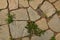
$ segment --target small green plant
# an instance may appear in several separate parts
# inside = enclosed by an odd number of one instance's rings
[[[38,28],[37,23],[36,25],[34,21],[30,21],[30,23],[29,21],[26,27],[25,27],[28,31],[30,40],[33,34],[37,36],[41,36],[41,34],[44,34],[45,30],[42,30]]]
[[[56,40],[54,35],[50,40]]]
[[[13,22],[13,15],[9,14],[8,13],[7,23],[9,24]]]

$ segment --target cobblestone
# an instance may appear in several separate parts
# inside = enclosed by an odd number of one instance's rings
[[[11,40],[11,38],[15,40],[21,40],[19,39],[26,40],[30,40],[28,36],[29,33],[27,32],[28,30],[24,27],[27,25],[27,21],[30,21],[28,20],[33,21],[37,24],[38,28],[43,29],[41,30],[46,30],[46,31],[43,35],[42,33],[40,37],[35,35],[32,36],[31,40],[49,40],[54,36],[56,40],[60,40],[60,13],[59,15],[57,11],[60,11],[60,0],[0,0],[0,40]],[[8,16],[7,14],[10,14],[8,13],[13,14],[13,18],[10,19],[14,19],[12,20],[14,21],[9,24],[8,25],[7,21]],[[12,21],[10,20],[8,20],[8,21]]]
[[[7,0],[0,0],[0,9],[3,9],[7,7]]]

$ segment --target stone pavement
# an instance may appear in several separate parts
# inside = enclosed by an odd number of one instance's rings
[[[27,24],[27,22],[28,20],[35,21],[35,22],[38,26],[40,29],[45,30],[46,30],[45,34],[43,35],[40,36],[42,37],[34,36],[33,36],[31,40],[49,40],[53,37],[51,36],[55,36],[55,38],[56,40],[60,40],[60,0],[29,0],[31,1],[25,0],[0,0],[0,40],[10,40],[11,38],[11,37],[16,40],[20,40],[22,36],[22,40],[29,40],[29,38],[28,37],[24,37],[28,35],[27,30],[26,31],[25,27]],[[10,13],[11,14],[15,14],[13,20],[14,20],[11,24],[7,24],[6,20],[8,17],[7,13],[8,15]]]

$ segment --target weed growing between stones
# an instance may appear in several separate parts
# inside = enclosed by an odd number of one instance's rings
[[[8,13],[7,23],[9,24],[13,22],[13,15],[9,14]]]
[[[54,35],[50,40],[56,40]]]
[[[31,40],[31,38],[33,35],[40,36],[42,35],[40,34],[44,34],[45,30],[43,30],[39,29],[37,25],[36,25],[34,21],[30,21],[30,23],[29,21],[26,27],[24,27],[28,30],[29,36],[29,40]]]

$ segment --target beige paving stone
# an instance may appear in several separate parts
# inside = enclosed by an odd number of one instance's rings
[[[7,0],[0,0],[0,9],[6,8],[7,6]]]
[[[14,20],[28,20],[28,17],[26,9],[19,9],[17,10],[11,11],[11,14],[14,14],[15,16]]]
[[[57,10],[60,10],[60,0],[54,3],[54,4]]]
[[[56,1],[57,0],[48,0],[52,3]]]
[[[31,0],[29,3],[31,7],[33,7],[35,10],[38,6],[39,5],[44,1],[42,0]]]
[[[52,17],[48,24],[51,29],[56,32],[60,32],[60,20],[57,14],[56,13],[53,17],[53,19]]]
[[[40,18],[40,17],[36,11],[34,11],[30,6],[28,9],[29,15],[31,20],[34,21]]]
[[[8,0],[9,4],[9,8],[10,10],[18,8],[18,0]]]
[[[55,12],[56,11],[52,4],[47,1],[46,0],[40,8],[46,15],[48,17],[52,16]]]
[[[9,10],[5,9],[1,11],[0,12],[0,24],[6,24],[7,23],[6,18],[7,20],[7,15],[8,11]]]
[[[26,0],[19,0],[19,7],[22,7],[20,6],[25,7],[29,7],[28,1]]]
[[[28,39],[30,38],[26,37],[21,40],[30,40]]]
[[[47,23],[45,18],[41,18],[43,19],[37,21],[36,23],[40,29],[44,30],[48,29]]]
[[[55,38],[57,39],[55,40],[60,40],[60,33],[58,33]]]
[[[0,26],[0,40],[10,40],[9,31],[8,26],[6,25],[2,25],[4,26]]]
[[[51,38],[54,34],[51,30],[47,30],[46,32],[39,37],[40,36],[33,36],[31,40],[50,40]]]
[[[25,27],[27,24],[27,22],[25,21],[14,21],[14,22],[10,24],[10,28],[11,32],[13,38],[19,38],[23,36],[23,34]]]

